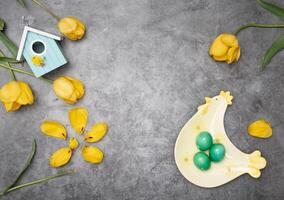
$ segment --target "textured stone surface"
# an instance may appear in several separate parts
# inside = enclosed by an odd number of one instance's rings
[[[65,168],[76,168],[75,174],[23,189],[8,195],[3,199],[135,199],[255,199],[261,200],[283,199],[284,169],[284,139],[283,90],[284,84],[283,51],[274,59],[267,70],[261,72],[259,65],[261,55],[274,39],[284,33],[283,30],[252,29],[242,32],[239,36],[242,52],[241,61],[234,65],[229,65],[213,62],[207,53],[210,42],[218,33],[234,31],[240,24],[251,22],[280,22],[277,18],[264,11],[252,0],[106,0],[57,0],[48,2],[51,8],[62,16],[73,15],[83,20],[87,26],[87,35],[82,41],[76,42],[65,40],[62,45],[70,64],[50,74],[51,79],[61,75],[70,75],[81,79],[86,85],[86,95],[76,106],[87,106],[90,112],[89,129],[94,122],[103,120],[109,123],[110,130],[107,136],[96,145],[105,150],[105,159],[103,164],[97,166],[86,163],[81,158],[80,151],[75,152],[71,162]],[[256,149],[260,149],[269,162],[261,177],[257,180],[245,175],[221,187],[213,189],[200,188],[186,181],[179,172],[174,161],[173,150],[176,138],[181,128],[195,112],[198,105],[203,104],[203,97],[216,95],[220,89],[230,90],[235,97],[234,104],[228,110],[225,122],[228,134],[233,143],[242,151],[251,152]],[[41,134],[38,127],[41,121],[48,119],[58,120],[67,126],[70,135],[75,135],[68,122],[67,111],[72,107],[57,99],[48,83],[27,76],[17,75],[18,79],[23,79],[32,86],[36,99],[34,106],[22,108],[19,112],[6,114],[1,106],[0,113],[0,171],[0,189],[8,184],[21,168],[30,150],[32,138],[36,138],[39,146],[34,162],[21,181],[28,181],[58,172],[48,166],[48,158],[54,150],[67,145],[67,141],[46,137]],[[6,33],[17,43],[19,43],[24,23],[57,34],[55,21],[29,1],[27,10],[21,7],[14,0],[0,0],[0,15],[7,23]],[[265,118],[273,124],[274,134],[271,139],[263,140],[250,137],[245,133],[248,123],[259,118]],[[1,85],[9,80],[8,72],[1,68],[0,81]]]

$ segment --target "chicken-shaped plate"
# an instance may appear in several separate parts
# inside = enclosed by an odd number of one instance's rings
[[[197,112],[183,127],[178,136],[175,146],[175,160],[178,168],[182,174],[187,180],[196,185],[202,187],[210,188],[219,186],[231,181],[236,178],[246,173],[247,173],[254,178],[260,177],[261,173],[260,169],[263,169],[266,165],[266,160],[261,156],[261,152],[257,150],[250,154],[245,153],[239,150],[229,139],[224,128],[224,117],[227,106],[232,104],[233,95],[232,97],[229,91],[228,92],[221,91],[219,95],[212,98],[206,97],[205,100],[205,104],[199,106]],[[223,145],[225,149],[225,154],[223,159],[217,163],[211,162],[211,167],[207,170],[202,170],[196,167],[194,160],[196,153],[200,151],[196,144],[196,138],[201,131],[205,131],[211,134],[214,143],[219,143]],[[208,151],[203,152],[208,154]]]

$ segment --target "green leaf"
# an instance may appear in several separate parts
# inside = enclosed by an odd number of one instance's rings
[[[5,24],[4,19],[3,21],[0,17],[0,31],[3,31],[5,26]]]
[[[9,69],[11,76],[12,79],[15,80],[16,80],[16,78],[15,74],[13,70]],[[0,50],[0,57],[4,57],[5,56],[3,52]],[[11,67],[11,66],[8,62],[4,63],[9,66],[7,67]]]
[[[0,31],[0,41],[4,44],[14,57],[16,57],[17,56],[18,48],[13,41],[8,38],[4,33]]]
[[[4,189],[1,193],[1,195],[3,195],[18,182],[21,177],[28,168],[30,165],[35,155],[36,149],[36,140],[34,139],[32,143],[32,148],[29,156],[27,160],[25,165],[18,175],[13,181],[13,182]]]
[[[24,0],[18,0],[16,1],[24,7],[26,7],[26,4]]]
[[[263,0],[257,0],[257,1],[262,7],[278,17],[282,20],[284,20],[284,8],[279,6],[275,4],[273,4]]]
[[[14,58],[4,57],[6,56],[1,57],[0,55],[0,62],[16,63],[20,63],[24,61],[21,60],[19,61]]]
[[[261,62],[262,67],[264,68],[268,65],[271,60],[277,53],[283,49],[284,49],[284,36],[283,36],[279,38],[272,44],[272,46],[268,49],[267,50],[264,55]]]

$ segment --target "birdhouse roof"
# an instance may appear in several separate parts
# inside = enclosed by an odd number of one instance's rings
[[[29,26],[25,26],[21,40],[19,47],[18,54],[17,53],[17,58],[15,59],[20,60],[21,60],[21,58],[25,44],[26,39],[28,34],[28,32],[32,32],[48,37],[59,41],[63,39],[62,37],[49,33],[47,33],[47,32],[36,29]]]

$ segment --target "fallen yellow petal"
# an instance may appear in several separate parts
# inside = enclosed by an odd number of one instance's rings
[[[85,136],[85,138],[84,136],[85,141],[90,142],[97,142],[103,138],[107,132],[108,128],[107,124],[103,122],[99,123],[96,123],[92,128]]]
[[[43,133],[49,136],[55,137],[58,138],[66,139],[67,135],[67,132],[64,126],[60,123],[55,121],[47,120],[41,124],[40,128],[42,132]]]
[[[67,78],[63,77],[60,77],[55,80],[54,79],[53,85],[53,89],[55,93],[59,98],[64,99],[69,99],[72,95],[75,90],[75,87],[73,85]]]
[[[263,118],[252,123],[248,126],[248,130],[249,135],[260,138],[268,138],[272,136],[272,131],[271,124],[265,120]]]
[[[91,163],[96,164],[97,164],[101,163],[104,157],[104,153],[97,147],[89,146],[84,146],[82,149],[82,155],[84,160]]]
[[[69,114],[69,119],[72,127],[77,133],[82,134],[84,132],[88,119],[88,113],[87,109],[82,107],[77,107],[79,108],[74,108],[70,110],[69,111],[68,116]]]
[[[79,143],[77,139],[73,137],[69,140],[69,146],[72,150],[76,149],[79,145]]]
[[[52,154],[50,158],[49,163],[52,167],[60,167],[68,163],[72,155],[72,151],[71,148],[67,147],[63,147],[65,148],[61,148],[56,151]]]

